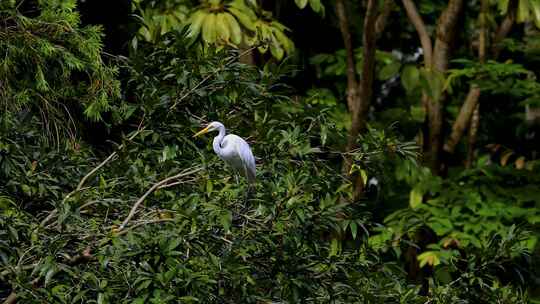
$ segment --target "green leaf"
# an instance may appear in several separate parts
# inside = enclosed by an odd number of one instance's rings
[[[216,26],[216,14],[210,13],[212,14],[207,14],[204,19],[202,27],[202,33],[203,41],[207,43],[207,44],[211,44],[215,42],[217,37]]]
[[[417,256],[417,258],[419,262],[419,267],[424,267],[425,265],[436,266],[440,264],[440,259],[436,251],[427,251]]]
[[[387,80],[398,74],[399,70],[402,64],[396,61],[394,61],[386,65],[379,71],[379,75],[378,75],[380,80]]]
[[[519,0],[517,15],[517,22],[521,23],[529,20],[530,16],[529,0]]]
[[[227,19],[226,18],[227,13],[220,13],[216,15],[215,25],[216,27],[217,38],[221,43],[226,42],[224,43],[228,43],[230,38],[230,32],[229,23]]]
[[[417,67],[413,65],[406,65],[403,70],[401,76],[401,82],[406,91],[410,92],[418,86],[419,82],[420,73]]]
[[[270,45],[270,49],[272,56],[276,58],[277,60],[281,60],[282,59],[284,55],[284,51],[282,47],[280,46],[278,42],[275,38],[275,36],[272,37],[272,42]]]
[[[420,205],[422,203],[423,193],[419,187],[417,186],[411,190],[409,197],[409,203],[411,208],[414,209]]]
[[[531,0],[530,5],[531,5],[531,9],[533,16],[534,21],[536,26],[539,28],[540,28],[540,1],[536,0]]]
[[[238,22],[237,21],[231,14],[227,13],[223,13],[225,21],[226,21],[230,30],[230,34],[231,40],[232,43],[238,45],[241,43],[242,39],[242,31]]]
[[[208,14],[201,10],[197,11],[191,15],[188,21],[190,24],[187,35],[187,37],[192,38],[196,38],[199,34],[201,30],[201,27],[205,18]]]
[[[443,91],[445,82],[445,78],[442,73],[433,69],[421,69],[421,79],[422,79],[421,83],[428,96],[432,98],[433,101],[438,102],[442,96]]]
[[[509,0],[499,0],[497,1],[498,7],[498,9],[502,15],[505,15],[507,13],[509,2]]]
[[[245,12],[238,9],[234,7],[229,7],[228,9],[242,25],[246,28],[251,31],[255,31],[256,29],[255,23],[255,19],[252,18],[247,14]]]
[[[417,122],[423,122],[425,121],[426,113],[425,108],[422,106],[411,106],[410,109],[410,113],[413,120]]]
[[[310,7],[311,7],[314,12],[319,13],[321,10],[322,5],[320,0],[309,0]]]
[[[231,211],[228,210],[223,213],[222,213],[220,218],[220,222],[223,227],[225,231],[230,231],[230,229],[232,221],[232,215]]]
[[[278,29],[274,29],[273,32],[274,36],[277,40],[277,41],[282,47],[286,53],[291,53],[294,49],[294,45],[292,41],[284,34],[284,32]]]
[[[306,6],[308,2],[308,0],[295,0],[296,5],[301,9],[304,9]]]
[[[356,239],[358,226],[357,226],[356,222],[352,221],[351,221],[349,225],[353,239]]]
[[[334,237],[331,241],[330,248],[329,256],[335,256],[339,255],[341,245],[339,239],[335,238]]]

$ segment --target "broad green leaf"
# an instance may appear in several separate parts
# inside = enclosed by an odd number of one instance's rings
[[[427,251],[417,256],[417,258],[419,262],[419,267],[424,267],[425,265],[436,266],[440,264],[440,259],[438,256],[437,252],[433,251]]]
[[[308,2],[308,0],[295,0],[296,5],[301,9],[304,9],[306,6]]]
[[[210,13],[205,16],[202,27],[202,33],[203,41],[207,43],[207,44],[211,44],[215,42],[217,37],[216,26],[216,14]]]
[[[272,41],[270,45],[270,49],[272,56],[276,58],[277,60],[281,60],[282,59],[284,55],[284,51],[277,40],[276,40],[275,36],[272,36]]]
[[[242,32],[239,24],[237,21],[231,14],[227,13],[223,13],[225,19],[228,24],[228,26],[230,30],[231,38],[231,42],[237,45],[241,43],[242,39]]]
[[[284,34],[284,32],[278,29],[274,29],[273,32],[274,36],[285,51],[287,53],[291,53],[294,49],[294,45],[292,41]]]
[[[358,226],[357,226],[356,222],[352,221],[351,221],[349,225],[353,239],[356,239]]]
[[[341,245],[340,244],[340,240],[336,238],[334,238],[331,240],[329,256],[335,256],[339,255]]]
[[[205,18],[208,14],[205,12],[201,10],[199,10],[192,14],[188,21],[190,24],[187,36],[191,38],[196,38],[199,34],[201,30],[201,27]]]
[[[386,65],[379,71],[379,75],[378,76],[380,80],[387,80],[398,74],[399,70],[402,64],[396,61],[394,61]]]
[[[319,13],[321,10],[321,0],[309,0],[310,7],[311,7],[313,11]]]
[[[256,29],[255,23],[255,19],[252,18],[247,14],[245,12],[238,9],[234,7],[229,7],[228,9],[235,17],[240,23],[240,24],[246,28],[251,31],[255,31]]]
[[[401,82],[406,91],[410,92],[418,86],[419,82],[420,73],[417,67],[413,65],[406,65],[403,70],[401,76]]]
[[[220,222],[223,227],[225,231],[229,231],[231,226],[232,220],[232,215],[231,211],[227,210],[221,214],[220,221]]]
[[[498,9],[502,15],[505,15],[507,13],[509,2],[511,0],[499,0],[497,1],[498,7]]]
[[[530,17],[530,13],[529,0],[519,0],[518,8],[517,13],[517,22],[521,23],[529,20]]]
[[[360,171],[360,174],[364,185],[366,185],[367,184],[368,176],[366,171],[362,169],[358,170]]]
[[[419,188],[418,185],[411,190],[409,197],[409,203],[411,208],[414,209],[420,205],[422,203],[423,193]]]
[[[538,0],[531,0],[530,4],[532,13],[535,24],[539,29],[540,27],[540,1]]]
[[[425,108],[422,106],[411,106],[410,109],[410,114],[413,120],[417,122],[423,122],[425,121],[426,113]]]
[[[223,42],[228,43],[230,38],[230,30],[229,23],[226,17],[227,13],[218,13],[220,14],[216,14],[215,22],[216,30],[216,35],[218,40],[223,43]]]
[[[438,102],[442,95],[445,83],[445,79],[444,75],[440,72],[433,69],[421,69],[421,79],[422,79],[421,83],[429,97],[433,98],[433,101]]]

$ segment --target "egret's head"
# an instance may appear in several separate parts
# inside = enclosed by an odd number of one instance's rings
[[[193,137],[197,137],[206,133],[214,131],[218,131],[220,128],[224,128],[223,124],[219,122],[215,121],[210,123],[205,127],[205,128],[195,134]]]

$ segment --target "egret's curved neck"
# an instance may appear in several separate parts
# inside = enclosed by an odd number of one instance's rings
[[[220,155],[221,148],[221,144],[226,133],[225,127],[224,126],[220,126],[219,129],[219,133],[213,140],[213,148],[216,153],[216,154]]]

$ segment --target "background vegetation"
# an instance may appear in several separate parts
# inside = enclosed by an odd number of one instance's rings
[[[271,0],[128,0],[103,3],[69,0],[9,0],[0,2],[0,297],[7,303],[540,303],[539,243],[540,219],[539,127],[540,121],[539,46],[540,2],[531,0],[419,1]],[[229,130],[247,139],[257,158],[256,194],[246,198],[247,184],[236,179],[211,150],[211,138],[193,139],[194,132],[213,119],[223,122]]]

